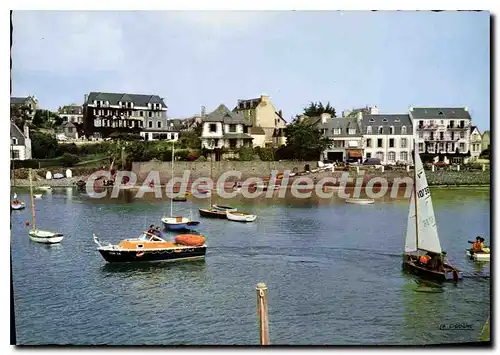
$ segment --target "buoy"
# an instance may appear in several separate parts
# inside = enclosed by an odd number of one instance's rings
[[[25,225],[28,226],[30,225],[30,222],[27,220],[26,219]]]

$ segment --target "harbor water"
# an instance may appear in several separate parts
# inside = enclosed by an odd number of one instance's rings
[[[464,278],[458,285],[421,284],[418,279],[402,273],[402,259],[409,201],[401,196],[396,199],[385,198],[372,205],[349,205],[338,199],[249,199],[216,200],[212,202],[238,207],[242,211],[257,214],[257,221],[248,224],[201,218],[200,232],[206,236],[208,248],[205,261],[142,265],[109,265],[100,256],[92,239],[93,232],[103,241],[115,243],[124,238],[136,237],[151,224],[161,225],[160,218],[170,210],[170,202],[150,197],[135,200],[131,192],[124,193],[117,199],[93,199],[75,189],[54,188],[35,201],[37,227],[63,233],[65,237],[61,244],[49,246],[30,242],[25,224],[31,217],[28,191],[17,189],[17,195],[28,205],[24,211],[12,211],[12,262],[17,343],[24,345],[52,344],[167,345],[254,345],[259,343],[256,310],[255,285],[262,281],[268,285],[270,344],[311,345],[411,345],[470,342],[478,340],[482,327],[490,312],[490,263],[476,263],[465,258],[466,243],[479,235],[490,241],[490,190],[433,189],[432,194],[441,243],[451,262],[463,270]],[[174,213],[199,217],[197,208],[208,206],[208,199],[174,203]]]

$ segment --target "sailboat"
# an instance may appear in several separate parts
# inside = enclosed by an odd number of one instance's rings
[[[164,216],[161,220],[165,228],[169,230],[193,230],[197,228],[200,223],[199,221],[194,221],[190,218],[180,216],[174,217],[173,214],[173,206],[174,198],[170,198],[170,216]],[[173,179],[174,173],[175,142],[173,142],[172,147],[172,154],[171,175],[171,179]],[[173,183],[172,185],[172,195],[173,193]]]
[[[444,259],[445,254],[441,248],[430,191],[421,159],[418,150],[418,146],[415,146],[414,173],[414,178],[413,191],[411,197],[407,222],[407,227],[405,245],[405,249],[403,257],[403,270],[426,279],[434,280],[439,282],[450,281],[457,281],[463,278],[462,272]],[[426,251],[431,258],[429,264],[424,264],[420,263],[420,258]]]
[[[20,210],[25,208],[25,203],[19,200],[18,201],[17,195],[15,192],[13,196],[13,201],[11,201],[11,209],[14,210]]]
[[[210,190],[209,197],[209,208],[205,209],[200,208],[199,210],[200,216],[204,217],[224,219],[227,219],[227,210],[235,211],[238,209],[235,209],[229,206],[224,206],[212,205],[212,194]],[[211,158],[210,165],[210,178],[212,181],[212,160]]]
[[[36,229],[35,208],[33,194],[33,187],[31,169],[29,169],[30,194],[31,207],[32,211],[32,229],[28,233],[30,239],[35,242],[47,244],[53,244],[61,242],[64,239],[63,234],[49,231],[45,230]]]

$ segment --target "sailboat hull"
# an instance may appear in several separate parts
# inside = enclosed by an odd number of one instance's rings
[[[194,222],[180,223],[175,223],[163,222],[164,228],[168,230],[176,231],[187,230],[194,230],[198,229],[200,222],[196,222],[192,221]]]
[[[450,265],[444,263],[444,271],[441,271],[430,269],[418,264],[417,256],[413,255],[405,255],[403,261],[403,270],[407,272],[422,278],[425,279],[439,282],[456,281],[463,279],[463,275],[461,271]]]
[[[31,240],[35,242],[46,244],[53,244],[60,243],[63,239],[64,238],[62,234],[58,233],[54,233],[49,231],[40,230],[36,229],[38,230],[30,230],[28,233],[30,240]]]

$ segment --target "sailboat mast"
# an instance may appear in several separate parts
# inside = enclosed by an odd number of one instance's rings
[[[173,217],[173,191],[174,187],[173,184],[174,166],[174,160],[175,154],[174,156],[175,146],[175,142],[173,142],[172,145],[172,155],[171,172],[171,176],[172,190],[172,194],[170,200],[171,200],[170,205],[170,217]]]
[[[211,154],[210,165],[210,182],[213,183],[212,180],[212,165],[213,161],[212,160],[214,156],[214,154]],[[212,188],[209,193],[209,208],[213,207],[212,206],[212,195],[213,185]]]
[[[34,202],[33,195],[32,173],[31,167],[29,170],[30,194],[30,198],[32,214],[32,224],[33,228],[31,229],[35,230],[36,229],[35,212]]]
[[[414,151],[414,176],[413,191],[414,195],[415,211],[415,226],[416,230],[415,232],[416,240],[417,258],[419,254],[418,240],[419,242],[418,227],[418,204],[416,187],[417,179],[417,172],[416,159],[418,152],[418,148],[417,144],[415,144]]]

